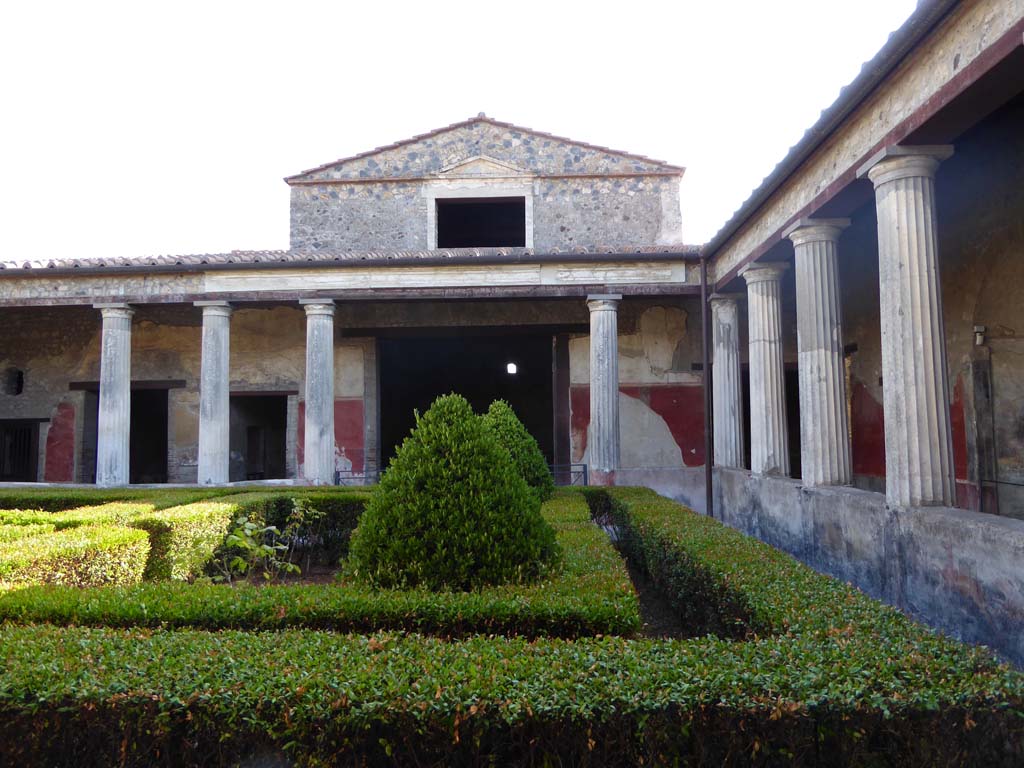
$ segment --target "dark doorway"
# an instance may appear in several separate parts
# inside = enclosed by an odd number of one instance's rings
[[[437,247],[442,248],[481,247],[524,247],[526,239],[525,217],[525,198],[521,197],[503,198],[461,198],[436,200],[437,224]]]
[[[229,480],[233,482],[248,480],[279,479],[286,477],[286,441],[287,395],[242,394],[238,393],[230,396],[230,449]]]
[[[168,479],[168,389],[146,389],[131,391],[130,420],[129,466],[129,482],[133,484],[148,483],[166,483]]]
[[[0,482],[36,482],[37,476],[39,422],[22,420],[0,420]]]
[[[162,386],[154,388],[152,384],[141,382],[138,386],[133,382],[130,398],[129,479],[130,484],[168,482],[168,389]],[[90,389],[86,391],[83,430],[82,471],[82,482],[95,482],[97,457],[99,397],[97,391]]]
[[[785,368],[784,377],[790,469],[790,477],[797,479],[801,478],[801,449],[798,369],[793,368]],[[749,469],[751,465],[751,422],[749,365],[742,365],[742,388],[744,451],[745,467]]]
[[[438,396],[452,392],[464,395],[478,414],[484,412],[495,399],[505,399],[537,441],[547,460],[551,463],[553,450],[552,387],[552,336],[546,335],[505,335],[438,338],[384,338],[379,341],[381,396],[381,447],[384,467],[388,464],[396,446],[402,442],[415,424],[414,409],[423,413]],[[509,363],[515,366],[514,373],[509,373]]]

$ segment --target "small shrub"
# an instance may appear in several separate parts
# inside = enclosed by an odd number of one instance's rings
[[[547,463],[535,439],[527,430],[508,403],[503,400],[496,400],[490,406],[487,413],[481,417],[485,425],[497,438],[499,443],[509,451],[514,464],[525,481],[538,496],[542,502],[550,498],[554,490],[554,481]]]
[[[233,526],[225,538],[221,557],[215,561],[218,580],[231,581],[235,578],[245,578],[259,572],[265,580],[270,581],[282,573],[300,573],[300,568],[284,558],[289,546],[279,541],[280,533],[275,526],[263,526],[243,515],[236,519]]]
[[[9,584],[53,584],[74,586],[125,585],[141,582],[150,544],[145,531],[109,526],[82,526],[71,529],[0,544],[0,581]]]
[[[365,511],[351,541],[350,570],[356,577],[379,587],[412,587],[468,589],[505,582],[525,582],[536,578],[559,557],[554,532],[540,514],[540,503],[513,466],[509,455],[460,395],[441,396],[417,421],[412,434],[402,443]]]

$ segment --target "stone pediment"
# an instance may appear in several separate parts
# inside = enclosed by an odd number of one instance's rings
[[[527,177],[532,175],[529,171],[485,155],[479,155],[463,160],[441,169],[438,175],[444,178],[459,179]]]

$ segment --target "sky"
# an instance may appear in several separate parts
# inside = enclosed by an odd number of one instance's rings
[[[495,119],[684,165],[681,208],[685,243],[707,242],[912,11],[916,0],[838,0],[562,2],[309,2],[294,0],[272,2],[11,2],[0,10],[0,260],[181,254],[288,247],[288,189],[283,176],[484,113]]]

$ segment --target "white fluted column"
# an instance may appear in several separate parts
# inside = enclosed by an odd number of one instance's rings
[[[229,478],[230,422],[230,322],[232,309],[229,303],[222,301],[199,301],[194,304],[202,308],[203,316],[201,359],[198,462],[198,483],[203,484],[216,484],[227,483]]]
[[[801,475],[804,486],[845,485],[853,481],[847,404],[837,257],[837,242],[841,232],[850,222],[846,219],[801,219],[784,234],[793,242],[795,252],[800,414]]]
[[[304,451],[304,477],[307,482],[317,485],[327,485],[335,483],[334,404],[334,302],[330,300],[302,300],[307,319],[305,392]]]
[[[587,302],[590,312],[590,441],[588,446],[590,465],[590,483],[597,485],[614,485],[615,473],[619,466],[620,453],[617,315],[618,305],[622,297],[618,294],[590,295]]]
[[[758,264],[754,263],[742,272],[748,288],[748,333],[751,415],[751,471],[758,474],[789,476],[790,472],[781,323],[781,276],[788,264]]]
[[[738,300],[742,294],[713,294],[710,298],[712,334],[712,373],[714,461],[716,466],[742,468],[744,464],[744,442],[740,344],[740,330]]]
[[[102,313],[102,327],[96,470],[96,484],[103,487],[125,486],[129,484],[130,414],[131,390],[131,325],[134,312],[126,303],[93,305]]]
[[[945,146],[889,147],[870,160],[859,173],[870,178],[875,188],[878,228],[883,390],[885,429],[887,501],[894,506],[951,505],[955,500],[954,475],[950,420],[948,378],[938,258],[934,176],[940,161],[952,155],[952,147]]]

